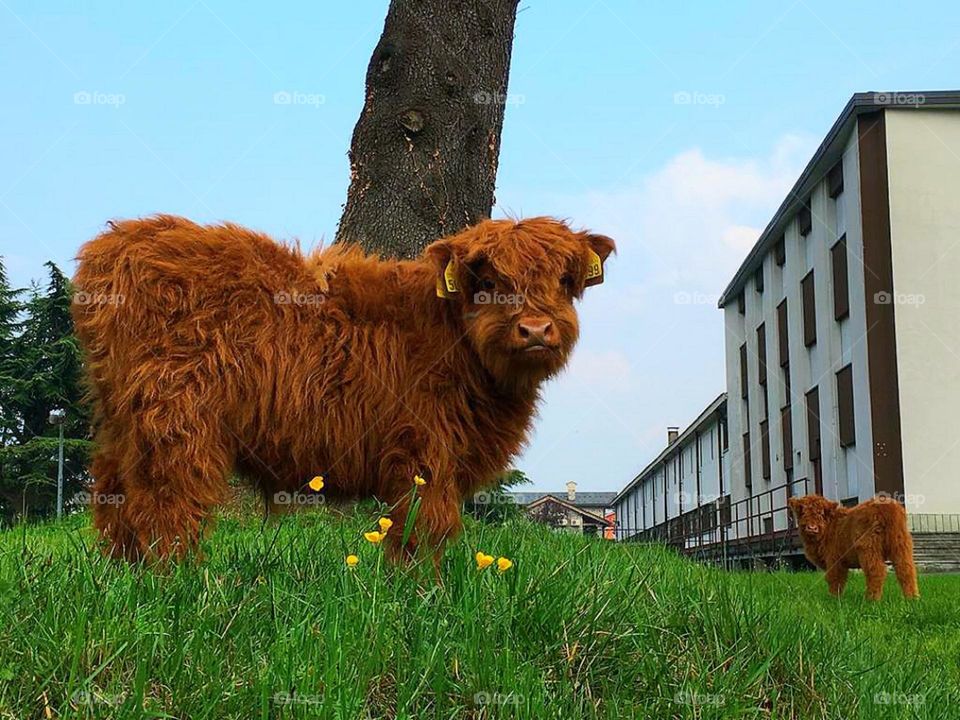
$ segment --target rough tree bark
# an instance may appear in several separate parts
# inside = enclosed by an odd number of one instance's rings
[[[365,103],[353,134],[350,151],[351,181],[335,241],[355,242],[386,257],[414,258],[430,242],[489,216],[492,210],[515,20],[518,0],[392,0],[380,41],[374,51],[367,71]]]

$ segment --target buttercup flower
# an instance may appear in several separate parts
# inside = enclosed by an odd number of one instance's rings
[[[345,561],[347,566],[351,568],[355,567],[359,562],[358,556],[352,554],[346,556]]]
[[[377,544],[381,543],[386,536],[386,532],[380,532],[373,531],[364,533],[364,538],[368,541],[373,544]]]
[[[478,551],[475,556],[478,571],[482,571],[488,567],[495,561],[493,556],[484,554],[482,551]]]
[[[417,473],[414,477],[414,483],[418,486],[422,486],[426,484],[426,480],[421,476]]]
[[[311,490],[318,492],[324,487],[324,478],[319,475],[311,479],[308,484]]]
[[[497,559],[497,565],[499,573],[503,573],[510,569],[513,565],[512,561],[505,557],[501,557]]]
[[[378,524],[382,532],[385,533],[391,528],[393,524],[392,520],[386,517],[382,517],[378,520]]]

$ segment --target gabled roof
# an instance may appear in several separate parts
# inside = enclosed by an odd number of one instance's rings
[[[577,491],[572,504],[577,506],[598,507],[612,507],[612,503],[617,494],[616,492],[585,492]],[[566,491],[554,492],[507,492],[517,505],[528,505],[545,496],[550,495],[556,498],[564,498],[568,503]]]
[[[604,525],[609,525],[610,521],[603,517],[590,512],[576,506],[565,500],[563,500],[553,495],[548,494],[542,496],[537,500],[529,504],[526,509],[528,510],[549,502],[554,502],[567,509],[575,512],[586,519],[594,521]]]
[[[846,141],[859,115],[885,109],[960,108],[960,90],[946,91],[878,92],[857,93],[852,96],[790,191],[729,283],[718,301],[718,307],[723,308],[737,295],[760,264],[763,258],[784,233],[785,229],[807,199],[815,186],[832,167],[841,159]]]
[[[686,441],[708,422],[717,412],[725,409],[727,394],[722,392],[700,414],[678,437],[674,442],[669,444],[664,450],[631,480],[624,489],[617,493],[613,502],[615,503],[638,483],[650,470],[683,447]]]

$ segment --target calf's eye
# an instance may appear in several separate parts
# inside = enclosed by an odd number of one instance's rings
[[[481,289],[489,292],[495,290],[496,284],[494,280],[487,278],[481,279]]]
[[[572,275],[565,275],[560,278],[560,284],[562,288],[569,292],[572,292],[574,288],[574,281]]]

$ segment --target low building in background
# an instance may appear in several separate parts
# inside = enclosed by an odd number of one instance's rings
[[[569,481],[565,492],[512,492],[506,493],[534,520],[555,528],[583,534],[596,534],[607,538],[613,524],[608,517],[611,513],[616,492],[577,492],[577,482]]]

